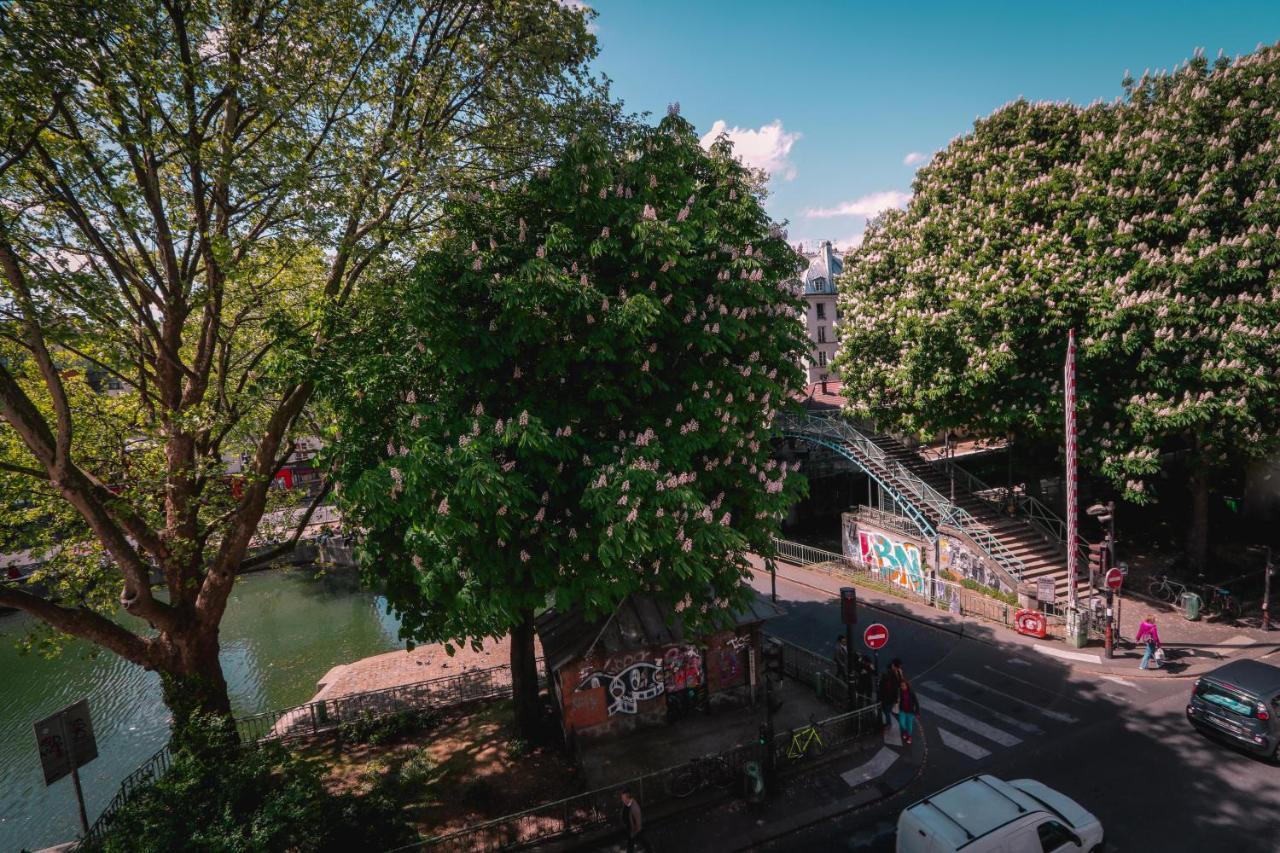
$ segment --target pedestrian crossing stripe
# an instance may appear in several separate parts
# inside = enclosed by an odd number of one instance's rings
[[[961,726],[986,739],[1006,747],[1016,746],[1021,743],[1022,739],[975,718],[958,710],[920,694],[923,712],[935,715],[955,724]]]
[[[960,701],[969,702],[979,706],[988,714],[1003,723],[1018,729],[1031,735],[1041,735],[1045,732],[1038,726],[1032,723],[1009,716],[993,709],[975,700],[952,691],[935,681],[924,682],[923,687],[953,701]]]
[[[968,740],[941,727],[937,727],[942,743],[946,746],[975,760],[980,760],[991,755],[990,751]]]

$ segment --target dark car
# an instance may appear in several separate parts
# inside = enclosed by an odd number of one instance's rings
[[[1227,741],[1247,751],[1280,760],[1280,668],[1253,660],[1238,660],[1225,665],[1199,678],[1196,682],[1186,708],[1187,718],[1198,730]]]

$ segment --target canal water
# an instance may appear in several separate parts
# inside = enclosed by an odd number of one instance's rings
[[[32,723],[82,698],[88,697],[100,756],[80,771],[89,817],[92,822],[115,793],[120,780],[165,744],[168,731],[168,713],[162,702],[159,677],[106,652],[95,654],[91,645],[72,641],[56,659],[18,653],[14,642],[27,633],[33,622],[23,614],[0,615],[0,852],[34,849],[73,839],[79,831],[72,782],[68,776],[46,788],[39,765]],[[221,628],[222,660],[235,712],[240,716],[304,703],[314,695],[317,680],[332,666],[404,646],[397,638],[398,622],[386,613],[385,599],[359,588],[350,569],[318,574],[303,568],[274,570],[240,577],[231,597]]]

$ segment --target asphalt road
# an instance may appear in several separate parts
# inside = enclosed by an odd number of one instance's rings
[[[903,807],[932,792],[975,773],[990,773],[1005,779],[1034,778],[1074,798],[1103,821],[1109,851],[1143,853],[1280,851],[1280,768],[1203,738],[1185,723],[1184,706],[1194,680],[1095,675],[1076,670],[1051,657],[998,643],[995,629],[978,628],[974,637],[956,635],[860,602],[855,648],[862,652],[861,629],[875,621],[888,626],[891,641],[881,653],[881,663],[900,657],[922,700],[921,722],[928,748],[924,773],[911,787],[892,798],[786,837],[760,849],[772,851],[893,851],[896,820]],[[768,631],[815,651],[830,653],[841,628],[838,601],[825,593],[778,578],[778,602],[788,612],[768,622]],[[755,578],[756,589],[768,593],[768,574]]]

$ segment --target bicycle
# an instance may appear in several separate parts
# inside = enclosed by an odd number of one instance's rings
[[[792,729],[789,743],[785,756],[790,760],[795,761],[801,759],[811,748],[820,753],[825,746],[818,731],[812,715],[808,725],[798,729]]]
[[[1166,575],[1161,575],[1156,579],[1152,579],[1148,586],[1148,595],[1152,598],[1171,603],[1181,600],[1182,595],[1187,592],[1187,585],[1172,580]]]
[[[669,789],[672,796],[678,798],[685,798],[705,787],[716,787],[727,788],[734,784],[736,776],[732,768],[723,757],[716,755],[709,755],[695,758],[675,773],[670,782]]]
[[[1205,608],[1210,612],[1224,616],[1233,622],[1241,616],[1241,605],[1228,589],[1208,584],[1201,587],[1207,594]]]

